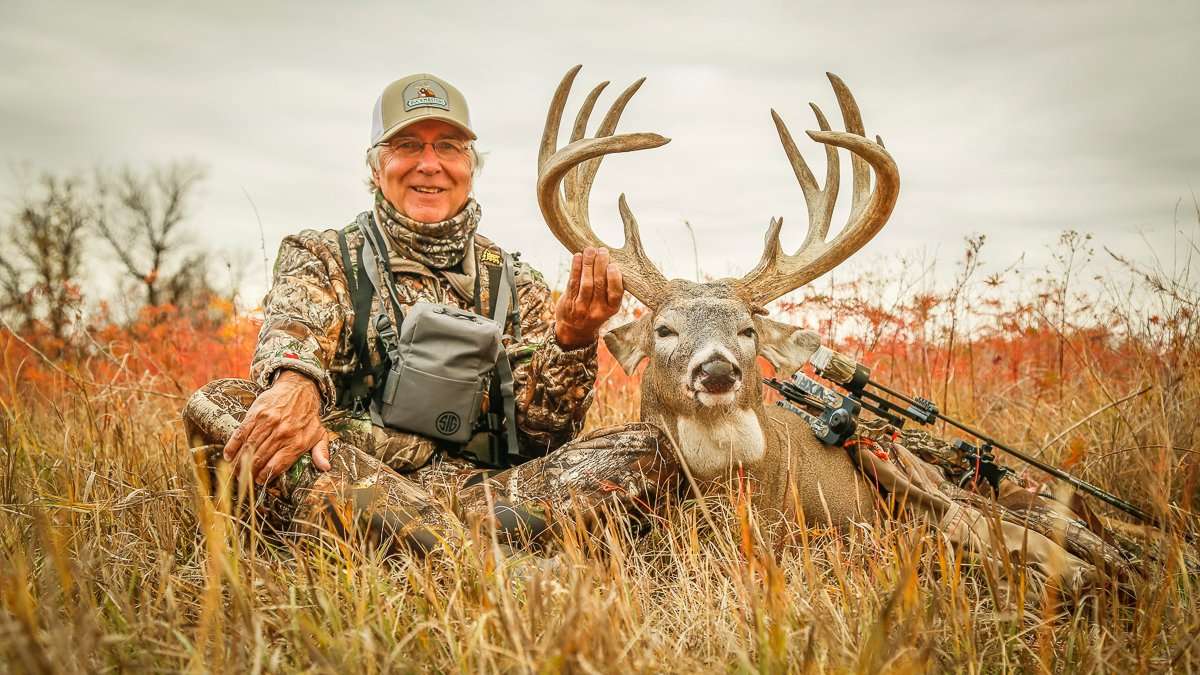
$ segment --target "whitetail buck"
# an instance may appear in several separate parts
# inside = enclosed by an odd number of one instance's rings
[[[864,514],[873,502],[873,490],[862,482],[846,451],[822,445],[799,416],[764,403],[756,357],[763,356],[785,377],[799,369],[820,344],[817,334],[767,319],[764,305],[824,274],[865,245],[885,224],[897,199],[899,180],[896,164],[880,142],[866,139],[858,106],[841,79],[829,74],[847,131],[834,133],[817,105],[811,104],[822,131],[808,131],[810,138],[826,146],[827,168],[825,186],[820,188],[779,115],[771,111],[779,136],[805,197],[809,213],[808,235],[795,255],[784,254],[779,240],[782,219],[771,220],[761,261],[746,277],[702,283],[667,278],[648,260],[639,238],[638,226],[622,194],[618,202],[625,233],[625,246],[609,251],[623,273],[627,290],[650,309],[642,317],[605,335],[607,347],[629,373],[644,359],[650,359],[642,380],[641,419],[662,425],[675,440],[691,474],[701,481],[720,478],[739,465],[753,481],[758,506],[785,512],[797,505],[808,520],[842,525]],[[604,155],[659,147],[670,140],[654,133],[613,134],[622,111],[644,80],[638,80],[617,98],[591,138],[584,138],[588,118],[607,81],[589,92],[576,119],[568,146],[557,148],[560,122],[579,65],[565,74],[550,105],[539,155],[538,200],[545,222],[561,243],[572,252],[603,245],[589,223],[588,196]],[[854,192],[848,225],[831,240],[826,239],[839,186],[839,147],[851,151]],[[876,172],[874,190],[868,166]]]

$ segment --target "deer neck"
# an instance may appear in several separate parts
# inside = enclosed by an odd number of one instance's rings
[[[693,475],[699,479],[713,478],[723,474],[733,467],[754,465],[764,458],[767,448],[764,422],[765,414],[762,405],[747,407],[730,406],[716,409],[703,409],[694,413],[672,413],[653,407],[642,407],[651,414],[642,417],[649,421],[656,421],[672,432],[682,457]]]

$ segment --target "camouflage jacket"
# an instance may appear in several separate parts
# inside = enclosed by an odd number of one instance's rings
[[[279,369],[291,369],[311,377],[318,383],[325,413],[330,413],[337,398],[336,381],[358,365],[351,338],[355,315],[336,230],[306,230],[283,239],[275,265],[273,284],[264,301],[264,319],[251,365],[251,379],[268,388]],[[506,346],[513,368],[516,396],[517,424],[523,447],[550,450],[568,441],[578,432],[591,400],[596,370],[596,345],[565,352],[556,344],[551,293],[539,272],[519,261],[514,267],[521,322],[521,341],[506,338]],[[409,259],[391,260],[392,275],[406,305],[421,301],[445,303],[473,310],[476,273],[482,275],[479,285],[486,308],[488,289],[488,266],[500,262],[500,249],[486,237],[476,234],[458,271],[432,270]],[[353,264],[357,265],[364,235],[354,223],[345,230]],[[368,322],[368,341],[372,366],[378,366],[383,356],[378,351],[373,320]],[[373,295],[372,316],[381,310],[381,294]]]

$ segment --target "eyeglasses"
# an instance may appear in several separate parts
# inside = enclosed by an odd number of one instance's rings
[[[391,140],[385,144],[391,151],[403,157],[410,158],[418,156],[423,152],[426,145],[432,145],[435,155],[444,160],[455,160],[463,158],[467,153],[470,146],[469,142],[457,139],[441,139],[431,142],[425,142],[413,137],[402,137]]]

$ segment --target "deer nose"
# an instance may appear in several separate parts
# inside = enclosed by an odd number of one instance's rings
[[[732,389],[740,377],[740,370],[736,365],[725,359],[718,357],[702,363],[699,368],[700,382],[706,391],[713,393],[723,393]]]

